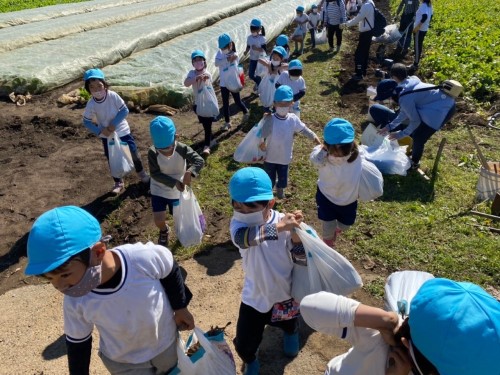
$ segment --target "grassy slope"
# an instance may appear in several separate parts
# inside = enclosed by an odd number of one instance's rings
[[[88,0],[28,0],[18,1],[0,0],[0,13],[11,12],[26,9],[31,9],[46,6],[60,4],[69,3],[73,3],[82,2]]]

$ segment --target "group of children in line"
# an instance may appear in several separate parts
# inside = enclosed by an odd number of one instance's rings
[[[150,132],[153,145],[148,150],[150,178],[145,172],[126,118],[128,111],[122,99],[108,87],[101,70],[93,68],[84,74],[85,86],[92,96],[84,113],[84,125],[101,138],[108,157],[106,139],[114,133],[130,147],[136,171],[144,183],[150,183],[154,222],[160,231],[158,245],[137,243],[108,248],[97,220],[81,208],[69,206],[49,210],[36,220],[29,235],[27,274],[44,276],[64,295],[64,324],[70,374],[88,374],[94,324],[100,332],[100,355],[109,373],[168,374],[177,364],[176,344],[177,330],[193,329],[195,321],[187,307],[192,297],[168,248],[169,229],[165,221],[167,206],[170,213],[179,203],[180,194],[203,169],[204,159],[189,146],[177,140],[175,124],[169,117],[159,116],[151,121]],[[245,276],[234,344],[236,351],[244,363],[244,375],[259,374],[258,351],[266,324],[277,326],[284,330],[283,351],[288,358],[297,356],[300,349],[297,313],[299,307],[290,294],[294,259],[305,257],[305,250],[295,230],[304,219],[301,211],[283,214],[275,210],[274,186],[278,198],[285,198],[284,190],[288,184],[288,169],[293,157],[293,137],[300,133],[316,143],[309,159],[318,170],[316,201],[324,242],[333,248],[340,232],[355,223],[361,176],[364,165],[356,143],[354,127],[346,119],[332,118],[324,127],[322,140],[300,120],[293,105],[306,93],[301,61],[289,60],[288,38],[279,36],[268,60],[261,56],[266,50],[265,32],[260,20],[254,19],[251,23],[246,52],[250,52],[249,76],[257,86],[262,82],[255,73],[259,63],[266,66],[269,73],[277,76],[272,111],[267,107],[264,117],[270,120],[262,130],[266,158],[263,168],[249,167],[238,170],[228,183],[233,215],[230,224],[231,240],[241,253]],[[407,374],[412,369],[419,369],[429,361],[435,366],[425,374],[472,374],[449,364],[456,362],[455,354],[437,349],[420,337],[427,330],[422,321],[450,328],[462,324],[459,316],[434,317],[427,310],[410,317],[413,338],[405,336],[396,343],[393,333],[401,329],[397,317],[339,296],[323,295],[304,299],[305,320],[316,329],[326,331],[339,327],[356,326],[377,329],[393,346],[389,374]],[[458,334],[479,339],[484,352],[477,364],[483,373],[493,373],[497,363],[487,355],[499,347],[500,311],[493,298],[476,286],[468,287],[448,280],[438,287],[444,298],[458,292],[474,314],[482,311],[480,324],[487,325],[495,332],[480,337],[476,326],[465,326]],[[231,127],[228,108],[229,93],[247,118],[248,112],[238,92],[230,92],[225,85],[223,71],[239,61],[234,43],[228,34],[219,36],[215,63],[219,70],[225,130]],[[206,70],[206,56],[198,49],[191,54],[192,67],[183,84],[193,87],[195,96],[199,82],[211,85],[212,77]],[[211,128],[214,118],[197,116],[205,129],[204,154],[209,154],[213,143]],[[302,32],[310,21],[298,7],[296,22]],[[114,193],[123,190],[123,180],[115,178]],[[473,354],[463,353],[458,358],[472,360]],[[335,322],[338,314],[346,316],[342,324]],[[335,373],[352,374],[340,366]]]

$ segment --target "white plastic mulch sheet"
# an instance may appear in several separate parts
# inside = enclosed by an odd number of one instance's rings
[[[175,106],[184,105],[190,98],[192,89],[183,86],[184,78],[192,68],[190,56],[191,52],[196,49],[202,50],[207,58],[207,68],[215,81],[218,76],[218,70],[213,63],[218,49],[217,40],[222,33],[228,33],[235,42],[237,52],[241,59],[246,46],[246,39],[249,34],[250,21],[254,18],[259,18],[265,28],[267,40],[269,41],[279,35],[285,27],[289,25],[294,18],[297,5],[297,0],[272,0],[259,6],[255,7],[235,16],[223,20],[211,26],[198,31],[175,38],[156,47],[133,55],[112,66],[105,67],[104,71],[114,89],[126,97],[142,104],[148,104],[160,102]],[[308,7],[316,2],[309,0],[301,3]],[[268,42],[269,52],[273,46]]]
[[[189,33],[241,12],[266,0],[207,0],[198,3],[177,7],[164,12],[160,12],[84,32],[69,35],[61,38],[33,44],[0,54],[0,94],[7,94],[13,91],[39,93],[58,87],[82,77],[85,70],[92,67],[101,67],[115,63],[135,52],[152,47],[183,34]],[[126,12],[126,6],[114,7],[117,13]],[[15,30],[18,26],[0,29],[0,35],[10,29]],[[54,20],[46,21],[48,29]],[[141,4],[152,3],[152,0]],[[168,64],[167,60],[162,63]]]

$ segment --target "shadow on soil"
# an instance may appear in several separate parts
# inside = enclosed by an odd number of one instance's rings
[[[238,251],[231,241],[227,240],[228,241],[218,244],[212,245],[202,252],[195,255],[193,259],[206,268],[206,274],[209,276],[216,276],[224,274],[232,268],[236,260],[240,259],[241,257]]]
[[[44,349],[42,353],[42,357],[46,360],[53,360],[61,357],[67,355],[65,335],[63,334],[56,340],[50,344]]]

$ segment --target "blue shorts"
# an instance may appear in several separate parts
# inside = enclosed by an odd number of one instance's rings
[[[316,196],[316,200],[318,213],[318,218],[323,221],[332,221],[336,220],[345,225],[350,226],[354,224],[356,218],[357,210],[357,200],[350,204],[344,206],[340,206],[333,203],[317,188]]]
[[[168,205],[169,213],[172,214],[173,212],[173,207],[179,205],[179,199],[170,199],[158,196],[153,195],[151,196],[151,200],[153,211],[154,212],[165,212]]]

